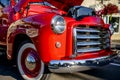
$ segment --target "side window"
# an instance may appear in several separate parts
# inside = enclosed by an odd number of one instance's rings
[[[0,4],[5,7],[10,5],[10,0],[0,0]]]

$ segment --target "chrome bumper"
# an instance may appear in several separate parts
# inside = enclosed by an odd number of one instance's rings
[[[99,68],[103,66],[107,65],[112,62],[113,62],[113,61],[115,57],[116,59],[117,55],[111,55],[113,56],[108,56],[91,59],[81,60],[52,60],[49,64],[48,66],[50,71],[52,72],[59,73],[70,73],[79,71],[83,71],[96,68]]]

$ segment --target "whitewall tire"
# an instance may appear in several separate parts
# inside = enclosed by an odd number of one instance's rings
[[[41,61],[36,49],[33,43],[25,42],[26,43],[21,43],[23,44],[19,47],[18,51],[17,62],[18,69],[20,73],[23,78],[23,79],[28,80],[42,80],[42,79],[44,75],[44,70],[45,66],[43,62]]]

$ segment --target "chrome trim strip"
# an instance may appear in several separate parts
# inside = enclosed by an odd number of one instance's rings
[[[70,55],[71,58],[76,57],[77,53],[77,37],[76,39],[77,35],[76,28],[74,28],[73,31],[73,46],[74,44],[73,49],[73,53],[74,53],[71,57]]]

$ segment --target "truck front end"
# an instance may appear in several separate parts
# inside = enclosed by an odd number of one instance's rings
[[[112,27],[104,23],[104,22],[102,19],[102,18],[96,16],[93,10],[91,9],[80,6],[76,6],[72,8],[71,8],[69,12],[67,17],[64,17],[64,18],[66,22],[66,50],[65,57],[60,60],[51,60],[49,64],[49,70],[52,72],[62,73],[71,72],[80,71],[89,70],[89,69],[101,67],[109,64],[115,56],[112,51],[110,45],[111,40],[110,42],[111,35],[113,31],[112,32]]]

